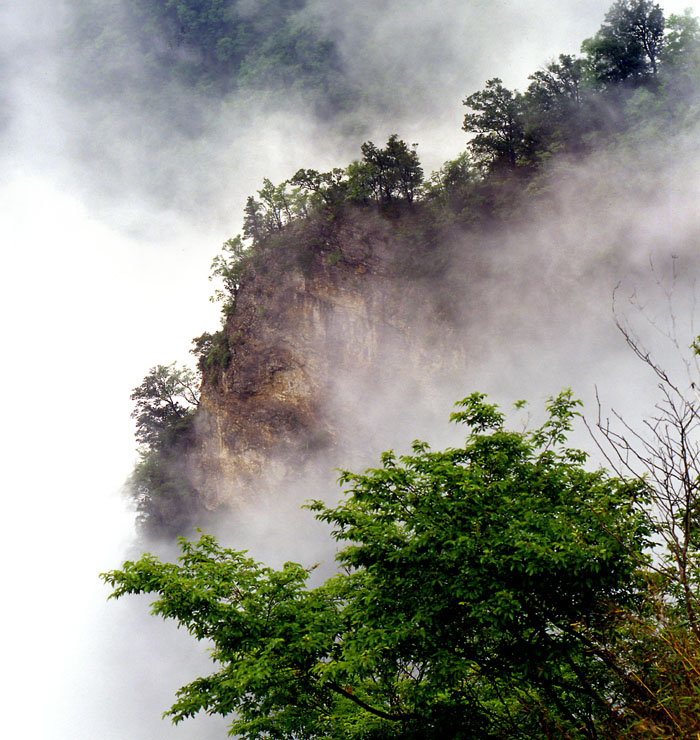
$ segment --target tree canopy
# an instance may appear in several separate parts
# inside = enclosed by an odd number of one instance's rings
[[[380,149],[371,141],[364,143],[361,148],[363,159],[350,176],[350,190],[356,189],[360,192],[364,190],[380,203],[387,204],[398,198],[404,198],[409,204],[413,201],[417,189],[423,181],[423,173],[414,145],[412,149],[394,133],[389,137],[385,149]]]
[[[295,90],[305,93],[321,116],[334,116],[357,98],[357,90],[344,73],[336,47],[310,13],[304,13],[309,0],[259,0],[243,4],[230,0],[130,0],[124,4],[104,1],[82,3],[76,10],[70,33],[74,66],[79,62],[86,90],[101,95],[110,84],[124,84],[124,79],[138,73],[140,86],[148,85],[152,105],[167,104],[160,89],[176,80],[205,95],[220,98],[244,89]]]
[[[469,146],[478,158],[494,164],[505,162],[513,169],[516,165],[524,133],[524,117],[521,94],[505,89],[500,78],[493,78],[487,82],[484,90],[472,94],[465,99],[464,104],[475,112],[465,114],[463,130],[476,133]]]
[[[650,0],[617,0],[611,7],[605,17],[605,21],[595,37],[584,42],[583,49],[588,56],[595,79],[603,83],[631,80],[637,82],[649,76],[656,76],[660,55],[664,41],[665,18],[660,6]]]
[[[180,563],[164,563],[149,555],[105,575],[116,599],[130,593],[154,593],[153,612],[186,628],[197,639],[211,641],[215,672],[183,686],[168,714],[177,722],[202,711],[231,717],[231,733],[246,738],[541,738],[623,737],[616,732],[632,726],[633,706],[649,668],[615,656],[610,646],[624,647],[628,614],[638,614],[646,596],[646,550],[651,532],[641,507],[647,496],[646,483],[585,469],[585,454],[565,445],[577,404],[567,392],[550,401],[547,421],[534,431],[507,430],[502,413],[479,393],[464,399],[452,419],[469,427],[465,445],[436,452],[417,441],[410,455],[383,454],[380,467],[362,474],[342,473],[347,497],[333,508],[315,500],[309,507],[333,528],[339,572],[317,588],[307,585],[313,567],[288,562],[280,569],[267,568],[242,552],[222,547],[208,534],[193,542],[182,539]]]

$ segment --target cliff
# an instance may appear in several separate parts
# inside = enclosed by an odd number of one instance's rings
[[[204,372],[195,443],[188,459],[189,476],[207,510],[239,506],[268,486],[279,487],[320,454],[334,461],[342,454],[346,460],[360,449],[381,419],[374,419],[379,399],[389,397],[405,379],[446,367],[459,356],[450,337],[449,288],[442,265],[444,259],[416,227],[416,216],[409,211],[388,218],[362,211],[349,212],[331,223],[307,222],[286,228],[250,265],[240,283],[233,311],[222,328],[229,359],[225,367],[211,367]]]

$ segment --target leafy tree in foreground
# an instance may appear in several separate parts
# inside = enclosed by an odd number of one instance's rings
[[[503,415],[478,393],[466,398],[452,418],[470,428],[464,446],[437,452],[417,441],[408,457],[385,453],[380,468],[357,475],[343,472],[341,480],[348,488],[346,499],[333,509],[317,501],[309,505],[319,519],[332,524],[334,540],[345,544],[336,557],[341,571],[316,589],[307,586],[310,570],[292,562],[275,571],[205,535],[195,544],[182,539],[180,564],[163,563],[149,554],[103,576],[117,598],[130,593],[156,593],[152,612],[186,627],[197,640],[210,640],[217,671],[182,688],[169,714],[176,722],[202,711],[231,717],[231,733],[246,738],[398,738],[445,740],[451,738],[598,738],[618,724],[625,701],[625,678],[610,668],[597,636],[615,633],[621,613],[636,606],[643,583],[638,576],[649,531],[633,503],[645,495],[645,485],[584,470],[585,453],[566,448],[566,438],[577,404],[566,392],[550,402],[547,422],[535,431],[515,432],[505,429]]]

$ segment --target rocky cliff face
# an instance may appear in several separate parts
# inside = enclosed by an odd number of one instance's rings
[[[239,506],[260,492],[261,486],[284,486],[286,480],[314,457],[339,447],[347,451],[364,442],[377,398],[397,384],[397,378],[414,377],[430,370],[439,357],[440,366],[445,364],[444,347],[451,345],[449,322],[434,281],[442,279],[429,250],[401,237],[395,222],[365,214],[346,214],[341,223],[311,227],[307,224],[285,234],[258,259],[241,282],[234,311],[223,328],[231,357],[227,367],[205,371],[197,428],[197,442],[188,462],[191,479],[208,509]]]

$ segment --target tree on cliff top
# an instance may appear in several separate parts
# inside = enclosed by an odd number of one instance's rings
[[[582,49],[587,54],[594,78],[601,83],[616,83],[630,80],[638,82],[650,76],[657,76],[658,64],[664,41],[665,17],[659,5],[649,0],[618,0],[611,7],[605,17],[605,22],[594,38],[584,41]]]
[[[156,593],[152,612],[186,627],[196,639],[211,641],[216,671],[181,688],[169,714],[176,722],[202,711],[231,717],[231,733],[246,738],[421,738],[595,738],[617,722],[626,680],[607,666],[596,636],[614,631],[623,611],[635,605],[643,584],[638,575],[648,532],[632,502],[644,496],[645,484],[584,470],[584,454],[564,446],[576,404],[567,393],[551,401],[546,424],[531,432],[507,431],[502,414],[476,393],[464,400],[452,418],[470,428],[464,447],[435,452],[417,441],[410,456],[383,455],[381,467],[358,475],[343,473],[340,480],[349,487],[347,498],[333,509],[317,501],[310,506],[318,518],[333,525],[333,539],[345,544],[336,557],[342,570],[319,587],[308,588],[309,569],[291,562],[278,571],[259,564],[242,552],[222,548],[208,535],[194,544],[182,539],[180,564],[163,563],[148,555],[104,576],[117,598],[130,593]]]
[[[347,197],[354,202],[372,200],[382,205],[387,205],[400,199],[412,203],[423,180],[423,172],[414,144],[410,147],[395,134],[391,134],[384,148],[379,148],[371,140],[361,145],[362,160],[353,162],[347,169]]]
[[[462,103],[473,111],[466,114],[463,123],[463,130],[475,134],[469,145],[477,160],[483,163],[488,163],[492,166],[502,163],[512,168],[516,166],[524,135],[524,113],[521,93],[507,90],[498,77],[487,81],[485,89],[467,97]]]

